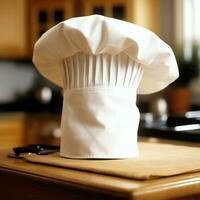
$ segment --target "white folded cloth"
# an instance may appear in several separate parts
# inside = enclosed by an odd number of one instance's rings
[[[60,23],[42,35],[40,39],[36,42],[34,49],[33,62],[41,73],[47,78],[63,88],[64,94],[63,107],[61,125],[62,134],[61,139],[61,155],[65,157],[78,158],[123,158],[134,157],[138,155],[137,144],[137,134],[139,119],[139,112],[136,105],[136,97],[137,93],[142,94],[152,93],[163,89],[178,77],[178,70],[175,57],[171,48],[152,32],[134,24],[119,20],[98,15],[73,18]]]

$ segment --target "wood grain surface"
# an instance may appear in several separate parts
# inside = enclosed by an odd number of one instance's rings
[[[58,199],[134,199],[138,200],[153,199],[200,199],[200,173],[198,172],[164,178],[160,178],[151,180],[136,180],[105,175],[70,169],[60,168],[56,167],[30,163],[23,160],[8,158],[7,155],[8,150],[2,150],[0,153],[0,188],[2,196],[8,195],[8,199],[19,199],[21,193],[27,198],[21,198],[22,199],[41,199],[40,196],[47,197],[49,194],[49,199],[54,199],[57,193]],[[15,193],[18,198],[14,198]],[[8,192],[8,190],[13,192]]]

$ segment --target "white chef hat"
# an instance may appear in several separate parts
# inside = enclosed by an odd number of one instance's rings
[[[78,158],[123,158],[134,157],[138,155],[137,142],[137,134],[139,119],[139,112],[136,105],[136,94],[146,94],[156,92],[164,88],[172,82],[178,77],[178,70],[175,57],[171,48],[152,32],[134,24],[111,18],[98,15],[82,17],[72,18],[58,24],[42,35],[40,39],[36,42],[34,49],[33,62],[41,73],[47,78],[63,88],[64,94],[63,107],[61,125],[62,134],[61,139],[61,155],[65,157]]]

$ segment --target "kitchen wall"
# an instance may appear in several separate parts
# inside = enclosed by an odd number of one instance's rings
[[[38,75],[36,71],[33,67],[31,63],[27,62],[19,62],[7,60],[8,61],[0,61],[0,103],[4,103],[7,102],[7,103],[15,101],[18,95],[23,95],[27,92],[33,87],[34,81]]]

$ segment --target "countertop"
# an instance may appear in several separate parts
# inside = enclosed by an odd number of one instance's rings
[[[161,178],[150,180],[146,180],[142,181],[97,174],[95,173],[91,173],[78,170],[67,169],[30,163],[23,160],[8,158],[7,155],[8,150],[2,150],[0,153],[0,180],[1,196],[7,199],[16,199],[15,196],[24,199],[44,199],[45,195],[48,195],[48,199],[64,199],[69,197],[73,199],[134,199],[138,200],[153,199],[196,199],[200,198],[200,173],[191,173],[165,178]],[[176,144],[181,144],[191,146],[200,146],[199,144],[173,141],[167,140],[148,139],[148,142],[156,142]],[[139,138],[142,140],[147,140],[144,138]]]

